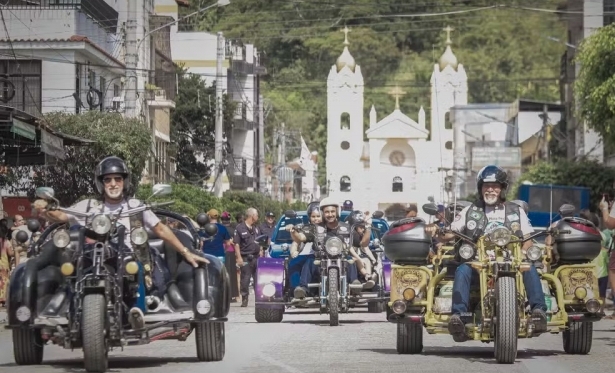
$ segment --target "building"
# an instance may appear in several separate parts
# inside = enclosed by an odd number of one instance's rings
[[[444,52],[434,67],[431,80],[431,134],[426,128],[425,112],[422,106],[418,114],[418,122],[401,112],[398,102],[404,93],[398,87],[389,93],[396,99],[396,110],[378,121],[376,107],[371,107],[368,128],[365,132],[363,115],[364,101],[363,92],[364,82],[361,68],[349,51],[348,31],[345,27],[345,45],[342,53],[330,70],[327,83],[328,104],[327,153],[327,194],[340,202],[348,199],[353,200],[357,206],[360,200],[361,209],[372,211],[381,210],[388,216],[394,216],[398,213],[390,209],[402,209],[409,203],[426,203],[431,196],[437,201],[447,202],[449,198],[444,189],[448,169],[453,168],[453,130],[449,111],[452,106],[467,104],[467,78],[464,67],[458,61],[451,49],[450,28],[445,29],[449,34]]]
[[[0,47],[4,56],[0,61],[0,77],[5,88],[10,92],[13,85],[15,93],[4,97],[3,103],[34,116],[56,111],[79,113],[85,110],[106,110],[113,107],[113,97],[120,96],[125,66],[119,57],[122,42],[118,8],[110,5],[111,1],[95,0],[84,2],[77,0],[64,0],[60,2],[45,0],[35,1],[7,0],[2,9],[8,33],[0,31]]]
[[[597,29],[615,22],[615,0],[567,0],[565,8],[571,14],[566,14],[568,33],[567,48],[561,59],[560,86],[561,101],[566,104],[565,116],[567,133],[567,137],[574,140],[574,146],[568,147],[568,158],[572,159],[574,156],[586,155],[601,162],[604,160],[604,151],[600,135],[588,128],[586,123],[580,123],[574,115],[574,95],[573,91],[575,78],[579,73],[580,65],[574,63],[576,51],[582,40],[588,37]],[[615,165],[614,156],[609,154],[610,162]]]
[[[263,190],[259,185],[264,178],[265,163],[258,159],[264,159],[264,146],[258,146],[264,141],[262,113],[260,86],[260,76],[267,72],[261,65],[261,57],[256,47],[250,44],[245,45],[227,40],[223,40],[223,73],[221,82],[216,82],[218,43],[218,35],[194,30],[194,19],[186,18],[171,27],[171,47],[173,60],[177,65],[185,67],[190,73],[201,75],[207,85],[221,84],[224,93],[230,96],[235,103],[235,112],[233,116],[232,131],[227,137],[227,149],[231,151],[226,156],[226,174],[223,178],[223,190]],[[155,10],[156,14],[172,17],[177,20],[187,13],[187,2],[182,0],[156,0]],[[212,185],[216,175],[212,175],[209,181]]]

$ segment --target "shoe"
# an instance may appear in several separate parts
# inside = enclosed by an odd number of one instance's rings
[[[363,285],[363,289],[367,290],[371,289],[375,286],[375,282],[373,280],[369,279]]]
[[[241,308],[242,307],[247,307],[248,305],[248,299],[249,298],[246,297],[242,298]]]
[[[294,291],[294,298],[298,299],[302,299],[306,297],[307,292],[306,291],[303,287],[299,286],[300,287],[296,287]]]
[[[133,307],[129,312],[129,322],[131,326],[132,329],[135,330],[143,329],[145,325],[144,320],[144,315],[142,311],[137,307]]]
[[[448,330],[450,334],[454,336],[463,335],[465,334],[465,325],[460,316],[456,314],[451,316],[448,323]]]
[[[533,310],[531,315],[531,319],[534,325],[534,331],[538,333],[542,333],[547,331],[547,316],[545,312],[541,309],[538,308]]]

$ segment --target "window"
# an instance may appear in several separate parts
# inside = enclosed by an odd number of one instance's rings
[[[14,85],[15,95],[7,104],[8,105],[25,112],[34,116],[40,117],[41,113],[42,96],[41,83],[41,60],[19,60],[18,63],[14,60],[0,60],[0,78],[4,78]],[[0,83],[0,88],[6,93],[10,87],[9,83]]]
[[[450,130],[454,129],[453,128],[452,123],[450,119],[450,112],[447,112],[445,115],[445,129]]]
[[[80,64],[76,64],[75,67],[75,89],[76,97],[81,98],[81,79],[82,65]],[[75,100],[75,114],[79,114],[81,109],[80,100]]]
[[[397,176],[393,178],[392,189],[393,192],[403,192],[403,181],[401,177]]]
[[[107,88],[106,80],[105,78],[101,76],[99,79],[100,83],[100,88],[99,88],[101,92],[100,107],[100,111],[102,111],[104,110],[104,106],[107,94],[106,88]]]
[[[347,113],[342,113],[341,116],[341,129],[350,129],[350,115]]]
[[[349,149],[350,145],[348,141],[343,141],[342,140],[341,145],[342,150],[346,150]]]
[[[615,0],[603,0],[603,26],[607,26],[615,22]]]
[[[445,144],[445,148],[448,150],[452,150],[453,146],[453,142],[451,141],[447,141]]]
[[[345,192],[350,192],[351,190],[351,181],[349,177],[347,176],[343,176],[340,180],[340,191]]]

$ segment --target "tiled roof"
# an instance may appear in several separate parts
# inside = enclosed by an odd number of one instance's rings
[[[60,42],[84,42],[88,44],[113,61],[122,67],[125,67],[125,64],[120,61],[91,40],[84,36],[78,35],[74,35],[67,39],[65,38],[36,39],[11,39],[12,42],[39,42],[43,43]],[[6,39],[0,39],[0,42],[6,42]]]

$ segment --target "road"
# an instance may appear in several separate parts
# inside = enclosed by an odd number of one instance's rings
[[[221,363],[200,363],[196,361],[193,335],[186,342],[162,341],[145,346],[133,347],[124,351],[115,350],[111,353],[110,372],[185,373],[211,372],[216,373],[238,372],[255,373],[399,372],[412,371],[424,373],[432,372],[471,373],[495,372],[518,373],[544,373],[549,370],[561,373],[573,373],[608,372],[615,364],[615,322],[606,320],[595,324],[594,345],[590,356],[572,356],[563,354],[561,335],[547,335],[533,339],[520,341],[518,359],[514,365],[496,365],[493,358],[493,345],[473,342],[454,344],[450,336],[430,336],[425,333],[425,349],[422,355],[398,355],[395,350],[395,325],[384,321],[384,314],[368,314],[364,308],[341,316],[341,326],[329,327],[327,315],[301,313],[287,314],[281,324],[257,324],[254,320],[252,304],[249,308],[240,308],[238,303],[234,303],[226,329],[226,356]],[[0,372],[15,373],[82,372],[81,351],[72,352],[53,346],[46,347],[43,366],[25,367],[13,365],[11,332],[3,329],[0,333]]]

